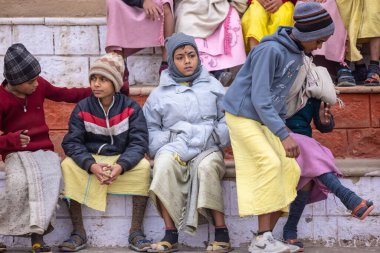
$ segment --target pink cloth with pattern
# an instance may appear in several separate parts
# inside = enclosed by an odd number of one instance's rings
[[[164,44],[164,20],[163,16],[160,20],[153,21],[147,18],[143,8],[129,6],[121,0],[107,0],[107,30],[106,47],[135,48],[141,48],[163,46]],[[162,8],[163,4],[169,3],[173,12],[173,0],[153,0]]]
[[[345,57],[346,47],[345,47],[347,35],[347,32],[345,28],[338,9],[335,0],[328,0],[321,5],[328,11],[333,20],[335,26],[335,30],[333,35],[323,44],[322,48],[317,50],[313,51],[313,55],[323,55],[328,60],[339,62],[343,62]]]
[[[233,67],[244,63],[246,59],[246,56],[240,18],[236,10],[231,6],[229,13],[226,19],[219,26],[212,35],[205,39],[199,38],[195,38],[202,63],[208,71],[220,70]]]
[[[330,150],[322,145],[314,139],[304,135],[294,133],[290,133],[291,136],[296,142],[299,146],[300,150],[300,155],[296,159],[301,169],[301,176],[297,188],[299,190],[312,180],[314,181],[314,185],[310,194],[308,203],[312,203],[320,201],[326,199],[329,192],[328,188],[323,185],[316,177],[326,173],[333,172],[338,176],[342,176],[340,170],[336,167],[335,163],[335,159],[333,155]]]

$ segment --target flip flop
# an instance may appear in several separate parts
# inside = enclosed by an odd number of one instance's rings
[[[213,252],[226,253],[231,251],[234,249],[230,246],[232,245],[228,242],[223,242],[213,241],[208,244],[206,249],[208,253],[209,252]]]
[[[158,242],[151,245],[151,249],[148,249],[148,252],[160,253],[163,252],[169,253],[170,252],[174,252],[178,251],[178,243],[171,244],[170,242],[164,241],[160,241],[162,242]]]

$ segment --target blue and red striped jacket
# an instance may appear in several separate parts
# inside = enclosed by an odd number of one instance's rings
[[[72,112],[69,122],[69,130],[63,139],[62,146],[66,155],[70,157],[83,169],[89,172],[91,166],[95,161],[91,154],[105,155],[103,156],[121,155],[116,163],[122,166],[124,172],[133,168],[144,156],[148,149],[148,133],[146,121],[140,106],[133,100],[122,94],[116,93],[112,104],[109,109],[107,114],[104,110],[99,100],[94,96],[89,97],[80,101]]]

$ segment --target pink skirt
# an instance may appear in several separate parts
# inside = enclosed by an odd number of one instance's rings
[[[205,39],[199,38],[195,38],[202,63],[208,71],[220,70],[233,67],[244,63],[246,59],[246,56],[240,18],[236,10],[231,6],[229,13],[225,20],[219,26],[212,35]]]
[[[106,50],[111,47],[116,48],[123,48],[127,49],[131,48],[141,48],[163,46],[164,44],[164,20],[163,16],[160,20],[153,21],[147,18],[143,8],[129,6],[121,0],[107,0],[107,27]],[[169,3],[173,12],[173,0],[153,0],[162,8],[165,3]]]
[[[326,59],[337,62],[343,62],[345,57],[347,32],[344,26],[343,22],[336,4],[335,0],[329,0],[322,4],[322,5],[329,13],[333,20],[335,26],[335,30],[333,35],[324,43],[323,42],[322,48],[317,50],[313,51],[313,55],[320,55],[325,56]]]
[[[308,183],[313,180],[314,184],[313,188],[310,194],[309,201],[308,203],[312,203],[320,201],[326,199],[329,192],[328,188],[323,185],[316,177],[326,173],[332,172],[339,176],[343,176],[339,170],[336,166],[334,157],[330,150],[322,145],[314,139],[307,136],[294,133],[290,133],[291,136],[296,142],[299,146],[300,150],[300,155],[296,158],[297,162],[301,169],[301,176],[298,184],[297,189],[298,190],[302,188]]]

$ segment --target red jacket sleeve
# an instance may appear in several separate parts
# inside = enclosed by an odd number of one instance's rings
[[[39,85],[43,86],[44,94],[46,98],[54,101],[61,102],[76,103],[85,98],[91,95],[92,90],[88,87],[89,88],[69,88],[57,87],[53,85],[41,77],[39,77],[38,80],[38,85]]]
[[[12,132],[4,135],[0,135],[0,150],[6,150],[18,148],[21,149],[20,135],[22,131],[18,131],[16,132]],[[0,115],[0,122],[2,120]]]

